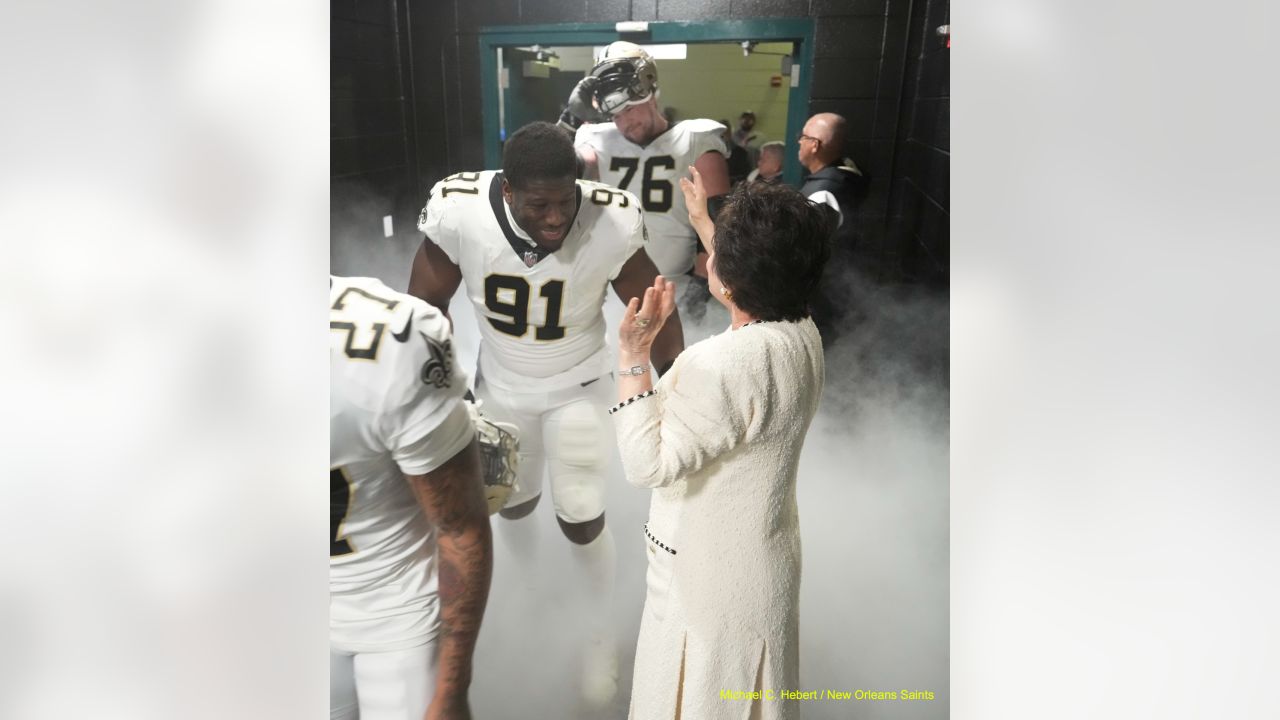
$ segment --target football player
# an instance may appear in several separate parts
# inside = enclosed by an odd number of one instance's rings
[[[575,145],[585,164],[585,177],[597,179],[637,195],[643,207],[651,240],[649,252],[661,275],[677,283],[684,309],[699,318],[709,296],[706,290],[706,255],[688,218],[688,210],[677,182],[691,165],[698,169],[707,190],[712,219],[730,188],[728,165],[729,150],[722,137],[727,128],[709,119],[692,119],[670,124],[658,106],[658,69],[652,57],[638,45],[620,40],[608,46],[586,77],[574,89],[561,125],[576,126],[578,121],[592,121],[577,126]],[[678,286],[690,286],[690,272],[697,279],[688,290]]]
[[[374,720],[470,719],[467,697],[473,653],[488,594],[492,564],[492,541],[474,425],[463,398],[468,379],[456,368],[448,321],[438,310],[419,299],[393,291],[374,278],[330,278],[331,378],[331,544],[330,565],[331,718]]]
[[[577,179],[577,158],[570,138],[554,125],[540,121],[521,128],[505,142],[502,171],[461,172],[436,183],[418,221],[426,236],[413,262],[409,292],[444,310],[461,283],[476,311],[481,335],[476,390],[487,414],[519,428],[519,486],[501,512],[500,535],[527,567],[538,535],[529,516],[541,497],[544,474],[549,476],[552,500],[560,528],[585,579],[582,590],[591,609],[582,690],[590,704],[606,703],[616,693],[617,669],[616,647],[608,628],[616,557],[612,535],[605,523],[604,471],[614,438],[607,410],[612,403],[614,360],[606,347],[603,305],[610,284],[624,305],[652,285],[658,272],[647,253],[644,215],[635,195],[597,182]],[[678,317],[658,336],[653,353],[655,369],[662,374],[684,346]],[[619,369],[630,374],[650,373],[649,366]]]

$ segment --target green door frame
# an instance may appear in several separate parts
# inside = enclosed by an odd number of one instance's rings
[[[688,22],[648,22],[649,32],[640,35],[619,33],[612,24],[567,24],[482,27],[478,37],[481,76],[483,149],[486,168],[499,168],[501,161],[501,142],[499,137],[497,48],[539,44],[545,46],[603,45],[624,39],[643,44],[761,41],[766,42],[791,41],[799,44],[799,50],[793,60],[793,78],[788,98],[786,138],[797,137],[807,119],[814,51],[814,22],[812,18],[781,18],[783,19]],[[795,152],[787,152],[783,179],[792,184],[799,184],[801,169]]]

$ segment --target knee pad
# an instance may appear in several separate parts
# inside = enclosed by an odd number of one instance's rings
[[[607,463],[607,443],[613,439],[612,427],[602,410],[589,401],[581,400],[570,404],[553,412],[544,435],[547,441],[548,465],[557,515],[569,523],[580,523],[595,519],[604,511],[604,473]]]
[[[599,409],[584,401],[578,401],[556,411],[556,431],[552,441],[554,448],[548,448],[548,452],[555,456],[558,464],[571,471],[588,471],[602,469],[605,464],[605,442],[612,438],[611,430]]]

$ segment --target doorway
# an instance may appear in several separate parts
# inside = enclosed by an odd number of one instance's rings
[[[788,144],[783,179],[797,185],[802,176],[793,141],[806,120],[813,55],[813,22],[811,18],[774,20],[649,23],[645,33],[619,33],[614,26],[603,24],[483,27],[479,39],[481,57],[483,142],[486,169],[500,167],[502,142],[511,131],[533,120],[554,121],[574,84],[589,70],[598,49],[619,39],[642,45],[654,55],[659,69],[660,105],[678,120],[702,117],[736,124],[739,114],[747,109],[756,113],[758,142],[777,140]]]

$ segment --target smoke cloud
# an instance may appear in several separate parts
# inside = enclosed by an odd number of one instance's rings
[[[946,295],[919,290],[879,288],[857,277],[849,279],[854,308],[827,355],[823,403],[805,442],[798,487],[804,560],[801,602],[801,690],[886,691],[931,691],[934,700],[825,700],[805,703],[806,718],[941,718],[948,713],[948,305]],[[607,516],[618,550],[617,592],[613,616],[620,652],[619,694],[612,707],[598,714],[578,702],[584,611],[566,540],[559,531],[550,501],[541,502],[532,517],[539,531],[537,568],[520,567],[502,542],[495,542],[494,582],[477,653],[472,705],[478,717],[626,718],[636,638],[645,594],[645,555],[642,532],[651,493],[627,485],[615,453],[607,477]],[[409,265],[421,236],[390,242],[364,236],[359,250],[342,246],[361,236],[352,228],[335,228],[332,254],[336,273],[374,273],[396,287],[406,287]],[[461,364],[473,369],[478,336],[474,313],[459,292],[451,305]],[[686,346],[726,329],[728,311],[711,299],[704,317],[693,323],[682,306]],[[624,307],[610,290],[605,307],[609,344],[616,349],[616,328]]]

